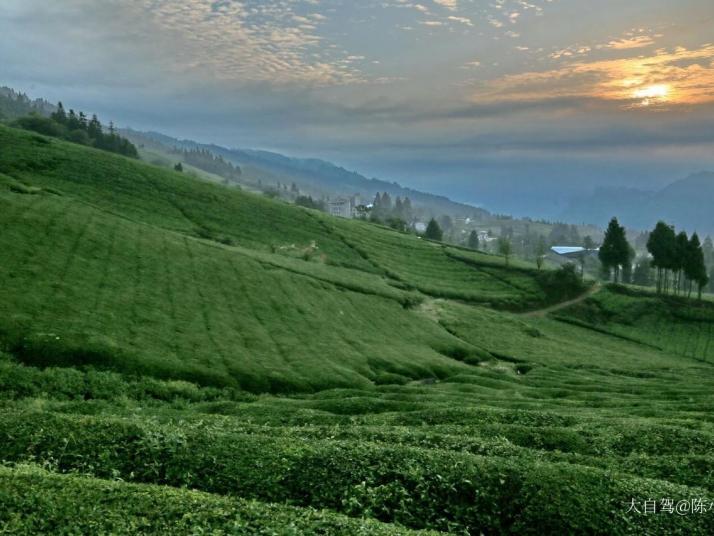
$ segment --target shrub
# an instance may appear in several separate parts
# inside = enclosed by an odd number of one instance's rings
[[[366,516],[415,528],[431,528],[443,531],[528,534],[603,533],[617,534],[659,532],[698,534],[710,534],[714,527],[711,516],[638,516],[625,513],[630,498],[707,497],[708,491],[581,466],[522,459],[488,458],[455,452],[338,441],[296,441],[291,438],[220,432],[205,426],[144,424],[118,419],[72,418],[33,413],[1,416],[0,425],[0,457],[8,461],[36,460],[62,471],[77,471],[98,476],[192,488],[274,502],[331,509],[355,516]]]
[[[6,533],[19,535],[56,534],[311,534],[338,535],[405,535],[413,533],[401,527],[385,525],[369,520],[348,518],[338,514],[310,509],[267,504],[241,499],[221,497],[193,491],[146,485],[134,485],[73,476],[57,476],[33,466],[24,466],[16,469],[0,468],[0,530]]]

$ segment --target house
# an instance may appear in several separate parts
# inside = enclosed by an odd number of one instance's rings
[[[362,207],[359,193],[350,197],[340,197],[332,199],[328,202],[328,212],[333,216],[345,218],[356,218],[359,212],[358,207]]]

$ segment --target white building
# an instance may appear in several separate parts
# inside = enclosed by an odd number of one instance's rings
[[[340,197],[332,199],[328,202],[328,212],[333,216],[345,218],[354,218],[356,214],[356,209],[360,204],[360,197],[358,193],[357,195],[349,197]]]

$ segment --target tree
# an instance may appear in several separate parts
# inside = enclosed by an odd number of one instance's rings
[[[632,246],[628,243],[628,250],[629,252],[626,261],[622,265],[622,283],[629,284],[632,282],[633,272],[632,259],[634,259],[636,255],[636,252]]]
[[[632,278],[632,283],[639,286],[651,286],[651,264],[648,258],[644,257],[638,259],[635,265]]]
[[[677,295],[682,288],[684,281],[684,275],[690,248],[690,243],[686,232],[682,231],[676,235],[674,245],[674,252],[671,264],[671,268],[673,271],[673,282],[672,282],[674,293]]]
[[[631,255],[632,249],[627,241],[625,229],[619,223],[617,218],[613,217],[610,222],[606,231],[603,243],[599,251],[598,255],[604,269],[613,271],[615,284],[619,283],[621,269],[631,262]]]
[[[178,172],[183,172],[183,167],[181,162],[175,163],[174,170]]]
[[[88,124],[87,131],[90,138],[95,139],[101,137],[103,133],[102,130],[102,126],[96,114],[94,114]]]
[[[433,217],[429,222],[426,229],[424,236],[429,239],[439,241],[441,241],[443,237],[443,232],[441,228],[437,222]]]
[[[646,246],[648,251],[652,256],[652,266],[657,269],[656,285],[658,293],[667,293],[667,272],[674,263],[676,238],[674,228],[660,220],[656,225],[654,230],[649,235]]]
[[[397,196],[394,207],[393,216],[396,218],[404,220],[404,214],[403,203],[400,197],[398,196]]]
[[[512,254],[512,244],[510,240],[506,237],[500,237],[498,240],[498,251],[500,255],[504,256],[505,264],[507,267],[509,264],[510,257]]]
[[[470,249],[477,250],[478,250],[479,246],[479,242],[478,233],[474,230],[473,229],[470,233],[468,238],[467,245]]]
[[[62,102],[58,102],[57,109],[54,113],[51,114],[51,119],[60,124],[65,124],[67,121],[67,116],[64,108]]]
[[[584,237],[583,242],[583,247],[588,250],[592,250],[595,249],[595,243],[592,238],[592,237],[588,235]]]
[[[78,118],[74,110],[70,109],[67,121],[67,127],[69,131],[80,129],[80,123]]]
[[[411,221],[413,217],[412,205],[410,200],[409,197],[405,197],[402,204],[402,208],[405,221]]]
[[[541,270],[545,261],[545,257],[547,253],[547,248],[545,240],[543,236],[541,235],[538,240],[536,247],[536,263],[538,270]]]
[[[79,126],[82,130],[87,130],[88,128],[88,121],[85,113],[81,111],[80,111],[78,116]]]
[[[709,235],[704,240],[702,247],[703,252],[704,256],[704,260],[707,265],[710,265],[714,263],[714,243]]]
[[[395,217],[390,217],[385,222],[389,227],[396,230],[400,232],[407,232],[408,228],[407,223],[403,219]]]
[[[698,288],[698,297],[701,301],[702,289],[707,285],[709,278],[704,260],[704,256],[700,241],[696,231],[689,241],[685,259],[683,263],[685,275],[689,282],[688,296],[691,296],[692,284],[695,283]]]

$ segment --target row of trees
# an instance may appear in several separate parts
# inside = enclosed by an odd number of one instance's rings
[[[49,114],[54,108],[52,104],[42,99],[30,99],[26,94],[19,92],[7,87],[0,87],[0,120],[11,120],[32,114],[45,115]]]
[[[239,180],[242,174],[241,168],[225,160],[220,155],[216,155],[207,149],[195,148],[181,150],[174,147],[173,154],[179,154],[184,162],[205,171],[222,177],[228,181],[235,181]]]
[[[83,112],[76,113],[71,109],[68,114],[60,101],[56,110],[48,117],[33,114],[16,120],[13,124],[18,127],[76,143],[89,146],[134,158],[138,158],[138,152],[135,146],[125,138],[117,134],[111,122],[107,133],[95,114],[89,120]]]
[[[688,295],[691,295],[693,287],[696,285],[700,299],[702,291],[709,281],[703,248],[696,231],[689,238],[684,230],[677,234],[674,227],[660,221],[651,233],[647,242],[647,249],[652,257],[652,265],[656,270],[656,286],[659,293],[667,294],[670,290],[676,294],[682,293],[686,290]]]
[[[649,273],[653,267],[656,271],[656,287],[658,293],[666,294],[672,291],[675,295],[686,292],[689,297],[696,286],[700,300],[703,290],[709,282],[704,250],[696,232],[689,237],[684,231],[677,234],[674,227],[660,221],[649,234],[646,244],[651,259],[644,259],[635,265],[634,281],[640,283],[649,281]],[[625,228],[619,224],[617,218],[613,218],[608,225],[598,256],[606,273],[612,273],[614,282],[618,283],[621,278],[630,282],[632,265],[635,254],[634,250],[627,240]]]
[[[60,101],[56,110],[49,118],[59,126],[60,132],[64,132],[65,136],[60,136],[71,141],[85,145],[90,145],[103,150],[120,154],[134,158],[138,158],[137,148],[125,138],[117,134],[113,123],[109,122],[108,131],[104,132],[103,126],[95,113],[90,119],[81,111],[77,113],[71,108],[67,113]]]
[[[380,221],[386,221],[392,219],[397,219],[406,222],[411,222],[414,216],[411,200],[406,196],[403,200],[398,195],[394,202],[388,192],[380,193],[378,192],[374,199],[371,214],[372,219]]]

